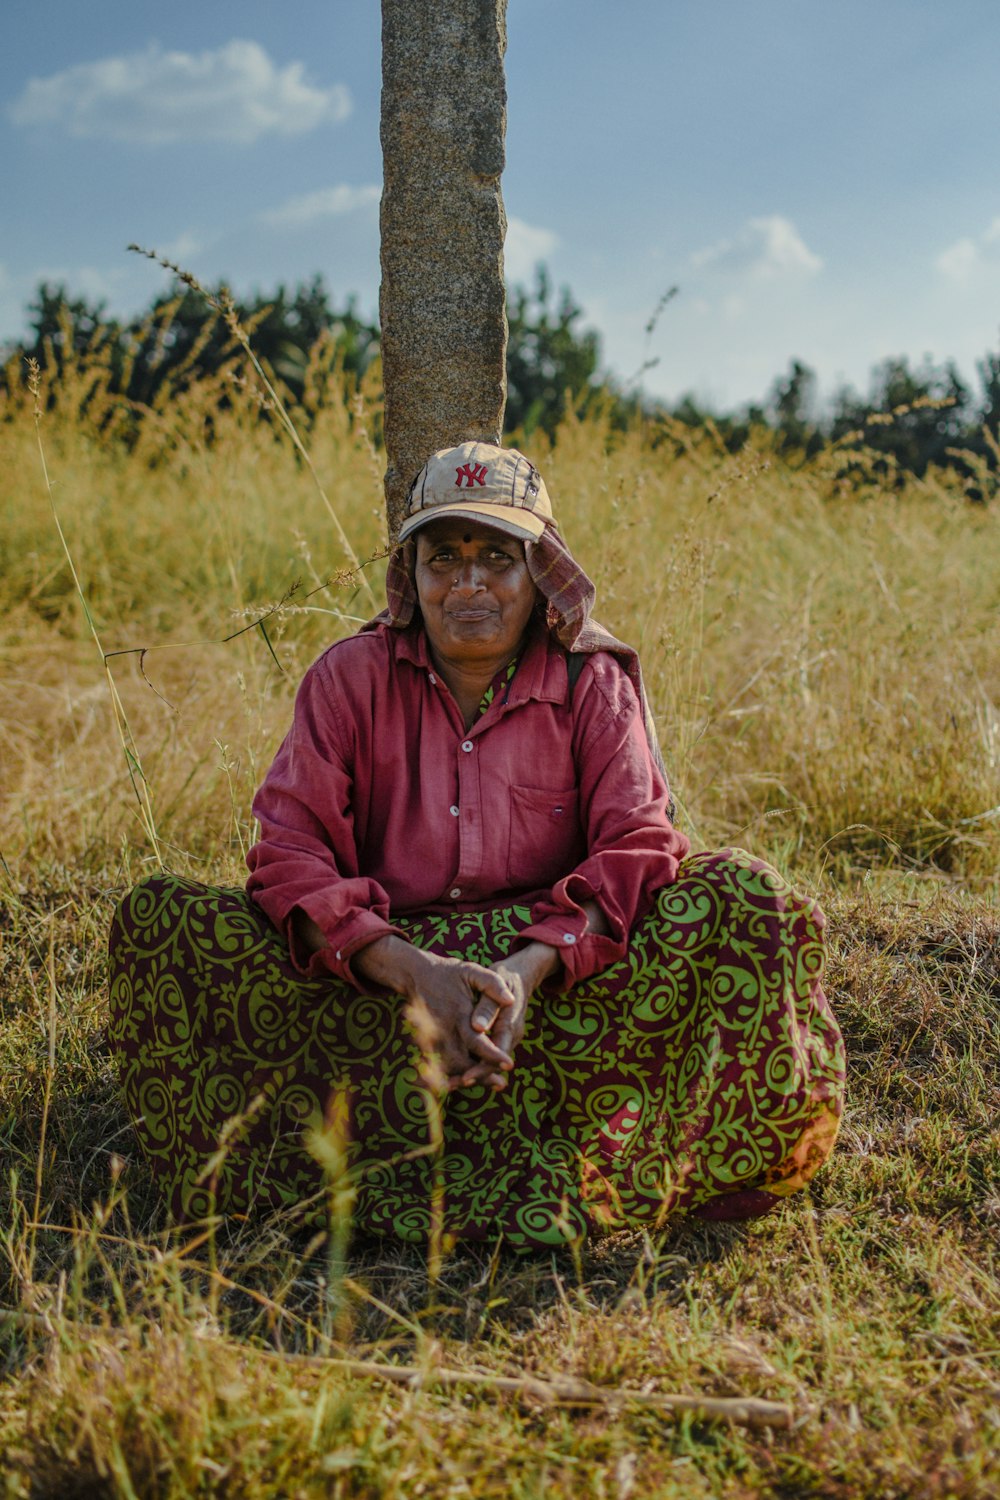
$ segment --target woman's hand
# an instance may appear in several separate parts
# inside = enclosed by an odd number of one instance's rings
[[[479,1063],[464,1076],[461,1083],[466,1086],[482,1081],[498,1092],[507,1087],[507,1074],[513,1065],[514,1050],[523,1038],[527,1008],[531,995],[559,964],[558,950],[548,944],[533,942],[498,961],[492,967],[492,972],[501,977],[514,996],[514,1003],[504,1008],[498,1007],[487,994],[478,1001],[471,1020],[473,1030],[484,1035],[489,1031],[494,1043],[512,1062],[501,1070],[490,1067],[488,1063]]]
[[[442,1086],[449,1090],[479,1081],[480,1076],[503,1078],[513,1065],[512,1055],[487,1034],[487,1026],[474,1027],[473,1014],[485,1003],[491,1016],[505,1015],[517,1004],[517,994],[498,966],[490,967],[427,953],[395,935],[388,935],[365,946],[352,957],[352,965],[359,974],[404,996],[409,1003],[410,1017],[417,1040],[426,1058],[436,1057],[443,1072]]]
[[[510,1058],[523,1037],[528,1000],[540,984],[556,970],[561,962],[558,949],[536,940],[493,964],[493,971],[501,975],[515,996],[514,1004],[504,1009],[496,1006],[487,995],[478,1004],[472,1018],[473,1030],[491,1033],[494,1043]],[[460,1081],[466,1086],[482,1081],[497,1091],[505,1089],[512,1063],[501,1072],[479,1063]],[[594,899],[581,903],[581,908],[586,916],[588,931],[605,935],[611,930],[606,914]]]
[[[448,1090],[485,1083],[496,1091],[504,1090],[514,1063],[514,1050],[523,1038],[527,1006],[533,992],[560,964],[558,948],[535,941],[487,967],[426,952],[393,934],[366,945],[353,956],[352,965],[359,974],[407,998],[414,1030],[425,1057],[437,1057],[444,1074],[441,1085]],[[296,912],[296,931],[312,950],[326,942],[318,926],[301,912]],[[595,900],[581,903],[591,932],[606,933],[610,930],[607,918]]]

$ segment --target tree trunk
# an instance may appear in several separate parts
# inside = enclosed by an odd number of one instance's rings
[[[381,335],[385,397],[386,499],[390,536],[398,530],[409,485],[432,451],[473,438],[499,442],[506,398],[505,363],[507,334],[503,257],[506,222],[500,186],[504,157],[506,96],[503,61],[506,44],[506,0],[382,0],[383,79],[381,113],[384,183],[381,210]]]

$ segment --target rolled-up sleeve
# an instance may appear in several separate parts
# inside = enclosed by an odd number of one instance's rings
[[[637,696],[625,674],[615,666],[604,682],[591,681],[580,711],[577,759],[581,814],[588,855],[531,907],[531,923],[519,936],[545,942],[559,949],[562,965],[548,985],[562,990],[610,966],[623,956],[635,922],[649,910],[657,890],[675,881],[679,864],[690,847],[688,839],[673,827],[668,815],[669,791],[651,756]],[[596,900],[611,927],[608,935],[590,932],[583,903]]]
[[[335,692],[322,659],[308,671],[298,691],[292,726],[255,798],[252,810],[260,825],[260,839],[248,853],[248,893],[286,937],[294,966],[311,978],[328,971],[360,988],[365,987],[351,968],[350,956],[380,936],[400,931],[389,922],[389,896],[377,881],[360,874],[353,827],[351,750],[337,715]],[[325,947],[311,954],[304,952],[295,934],[293,918],[297,909],[313,920],[324,935]]]

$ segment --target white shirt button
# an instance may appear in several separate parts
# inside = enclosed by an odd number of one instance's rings
[[[576,938],[574,934],[570,933],[563,933],[563,939],[565,943],[570,945],[575,944]]]
[[[474,747],[471,740],[462,741],[461,749],[467,753],[472,751]]]
[[[450,890],[449,894],[450,898],[455,899],[460,898],[462,893],[461,888],[455,887]]]
[[[460,814],[460,809],[458,805],[452,805],[449,810],[451,815],[454,817],[458,817]]]
[[[434,673],[430,672],[428,676],[428,680],[432,685],[436,685],[437,679]]]

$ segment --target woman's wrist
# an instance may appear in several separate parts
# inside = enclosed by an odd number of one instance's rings
[[[291,924],[294,938],[299,950],[309,956],[327,946],[327,941],[320,927],[303,909],[296,907],[291,912]]]
[[[499,961],[503,964],[513,963],[530,993],[563,969],[567,950],[559,943],[549,943],[540,938],[531,938],[525,933],[522,946],[515,949],[507,958]],[[603,937],[612,935],[612,925],[597,900],[589,899],[579,903],[579,908],[586,920],[585,933],[574,932],[566,941],[573,943],[583,936]],[[543,930],[560,930],[557,917],[551,917],[542,924]],[[566,976],[561,975],[557,985]]]
[[[427,955],[399,935],[390,933],[375,939],[354,953],[351,958],[351,965],[356,973],[392,992],[411,998],[414,992],[417,971],[430,961]]]
[[[610,935],[611,927],[606,915],[596,900],[591,899],[581,902],[581,909],[587,918],[588,926],[588,932],[596,935],[605,936]]]
[[[424,955],[404,938],[390,933],[376,938],[351,956],[352,969],[364,978],[397,993],[410,995],[415,972]],[[294,908],[291,919],[293,932],[299,953],[307,957],[329,946],[327,939],[319,925],[300,908]]]
[[[533,940],[508,955],[501,963],[515,968],[524,982],[527,995],[531,994],[548,978],[557,970],[561,962],[559,948],[538,940]]]

